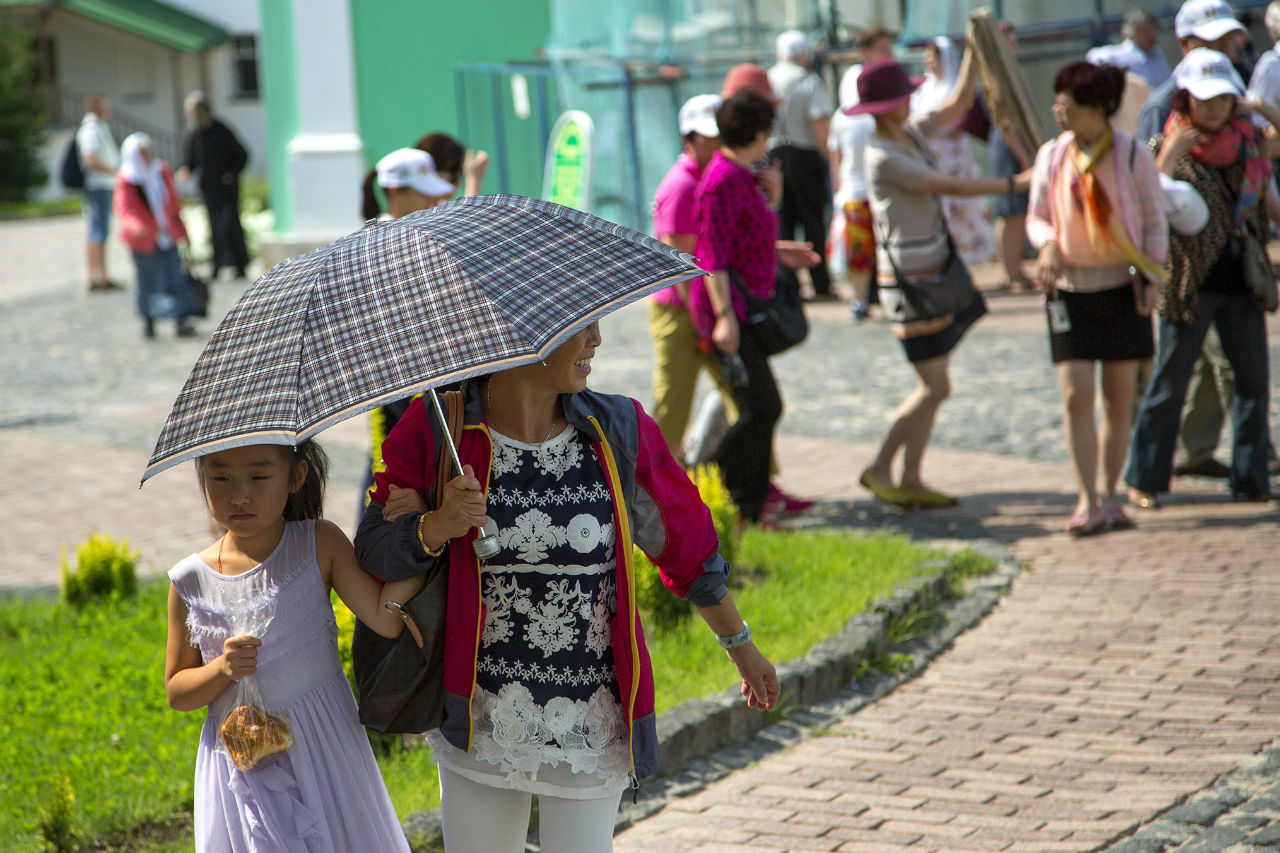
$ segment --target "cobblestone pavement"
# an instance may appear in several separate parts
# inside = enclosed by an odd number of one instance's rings
[[[806,523],[898,528],[925,538],[986,536],[1001,540],[1029,563],[999,607],[912,682],[628,829],[617,838],[617,850],[1056,850],[1275,849],[1280,805],[1274,770],[1280,759],[1264,750],[1280,735],[1279,532],[1275,507],[1232,503],[1214,481],[1178,479],[1165,509],[1139,516],[1140,529],[1074,542],[1059,531],[1074,502],[1060,429],[1060,404],[1036,299],[991,294],[992,310],[953,358],[953,395],[940,414],[925,470],[935,486],[962,495],[961,507],[934,513],[893,513],[871,503],[855,482],[913,379],[896,342],[883,324],[850,325],[841,305],[813,305],[811,340],[776,361],[788,409],[777,440],[784,487],[821,501]],[[83,288],[80,222],[67,219],[0,225],[0,344],[6,366],[0,402],[0,499],[5,511],[0,588],[27,589],[55,585],[60,551],[96,529],[132,540],[149,572],[160,572],[211,536],[192,477],[178,468],[136,488],[154,437],[202,343],[198,340],[142,340],[128,293],[89,296]],[[644,308],[636,305],[608,318],[593,385],[649,399],[650,370]],[[335,462],[328,514],[351,531],[365,435],[359,418],[322,436]],[[226,311],[244,284],[213,284],[213,311]],[[113,278],[131,279],[129,259],[113,247]],[[1273,333],[1272,370],[1280,369]]]

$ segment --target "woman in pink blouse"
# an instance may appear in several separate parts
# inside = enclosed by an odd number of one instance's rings
[[[729,281],[731,272],[751,294],[766,297],[773,293],[777,268],[777,216],[758,186],[751,166],[764,157],[774,120],[773,100],[756,90],[743,88],[726,98],[716,113],[722,146],[707,166],[696,194],[698,229],[696,255],[710,275],[691,286],[690,313],[700,337],[710,340],[721,353],[740,355],[746,376],[732,391],[740,414],[713,455],[742,518],[749,523],[759,522],[768,495],[770,456],[774,430],[781,413],[781,398],[767,359],[746,319],[745,301]]]
[[[1135,526],[1115,495],[1131,430],[1139,361],[1154,355],[1151,315],[1159,282],[1169,280],[1163,265],[1168,247],[1167,223],[1161,204],[1158,174],[1151,152],[1126,133],[1113,129],[1108,118],[1117,110],[1126,80],[1117,68],[1080,62],[1063,67],[1055,81],[1054,120],[1064,133],[1039,149],[1033,170],[1027,236],[1040,253],[1035,274],[1045,293],[1052,357],[1057,369],[1064,404],[1066,440],[1078,487],[1078,503],[1065,528],[1074,537]],[[1094,422],[1095,372],[1100,361],[1103,419],[1100,438]],[[1097,482],[1100,457],[1103,474],[1102,495]]]

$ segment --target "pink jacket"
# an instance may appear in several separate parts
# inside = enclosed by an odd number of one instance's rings
[[[1163,263],[1168,252],[1168,227],[1162,204],[1159,176],[1153,156],[1146,146],[1137,144],[1133,137],[1122,131],[1114,130],[1115,138],[1111,154],[1100,167],[1111,170],[1117,185],[1122,188],[1118,198],[1111,198],[1111,203],[1133,245],[1154,260]],[[1026,225],[1027,238],[1037,250],[1057,236],[1052,205],[1052,189],[1075,136],[1068,130],[1040,147],[1035,160]],[[1071,263],[1071,258],[1063,258],[1066,265]]]
[[[672,457],[659,428],[634,399],[588,391],[561,397],[567,420],[589,440],[604,471],[614,505],[616,537],[617,614],[610,626],[610,639],[630,742],[633,777],[640,778],[656,772],[659,755],[655,715],[653,674],[636,603],[632,543],[641,548],[657,564],[663,583],[672,593],[701,607],[716,604],[727,592],[728,563],[718,554],[719,543],[708,509],[684,471]],[[414,532],[418,516],[414,512],[387,523],[380,514],[391,484],[411,488],[424,495],[435,485],[434,419],[420,398],[415,399],[382,445],[387,471],[377,474],[375,488],[355,540],[357,556],[363,569],[383,580],[401,579],[428,572],[435,560],[424,555]],[[444,660],[445,716],[441,731],[454,746],[470,751],[473,737],[471,707],[484,614],[481,593],[481,567],[470,544],[475,530],[465,540],[456,540],[446,552],[449,558]],[[458,446],[461,462],[471,465],[487,493],[493,447],[474,382],[465,387],[464,428]]]
[[[117,176],[114,198],[114,209],[120,224],[119,230],[122,240],[134,251],[143,254],[155,253],[159,227],[155,216],[146,199],[144,190],[140,186],[130,183],[122,176]],[[167,192],[167,196],[164,211],[170,236],[175,242],[188,238],[180,214],[180,203],[170,168],[167,163],[161,161],[161,168]]]

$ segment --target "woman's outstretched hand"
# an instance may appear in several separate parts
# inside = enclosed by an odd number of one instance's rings
[[[773,710],[778,700],[781,689],[774,666],[762,655],[754,643],[749,643],[727,650],[727,654],[737,668],[742,678],[741,693],[746,699],[749,707],[764,710]]]

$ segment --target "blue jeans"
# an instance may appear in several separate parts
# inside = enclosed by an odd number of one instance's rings
[[[85,190],[84,208],[86,216],[88,232],[88,242],[97,245],[103,244],[107,238],[111,216],[113,196],[113,189],[101,189],[99,190]]]
[[[1267,468],[1269,385],[1269,358],[1264,314],[1258,310],[1244,292],[1223,293],[1201,292],[1197,319],[1189,324],[1175,324],[1160,314],[1156,360],[1133,430],[1125,482],[1143,492],[1158,493],[1168,491],[1183,404],[1191,375],[1211,323],[1218,330],[1225,355],[1236,374],[1233,419],[1234,443],[1229,483],[1233,494],[1260,495],[1270,492]]]
[[[148,254],[133,252],[137,280],[136,301],[138,314],[145,318],[168,318],[178,321],[197,312],[194,295],[189,287],[177,248],[171,247]]]

